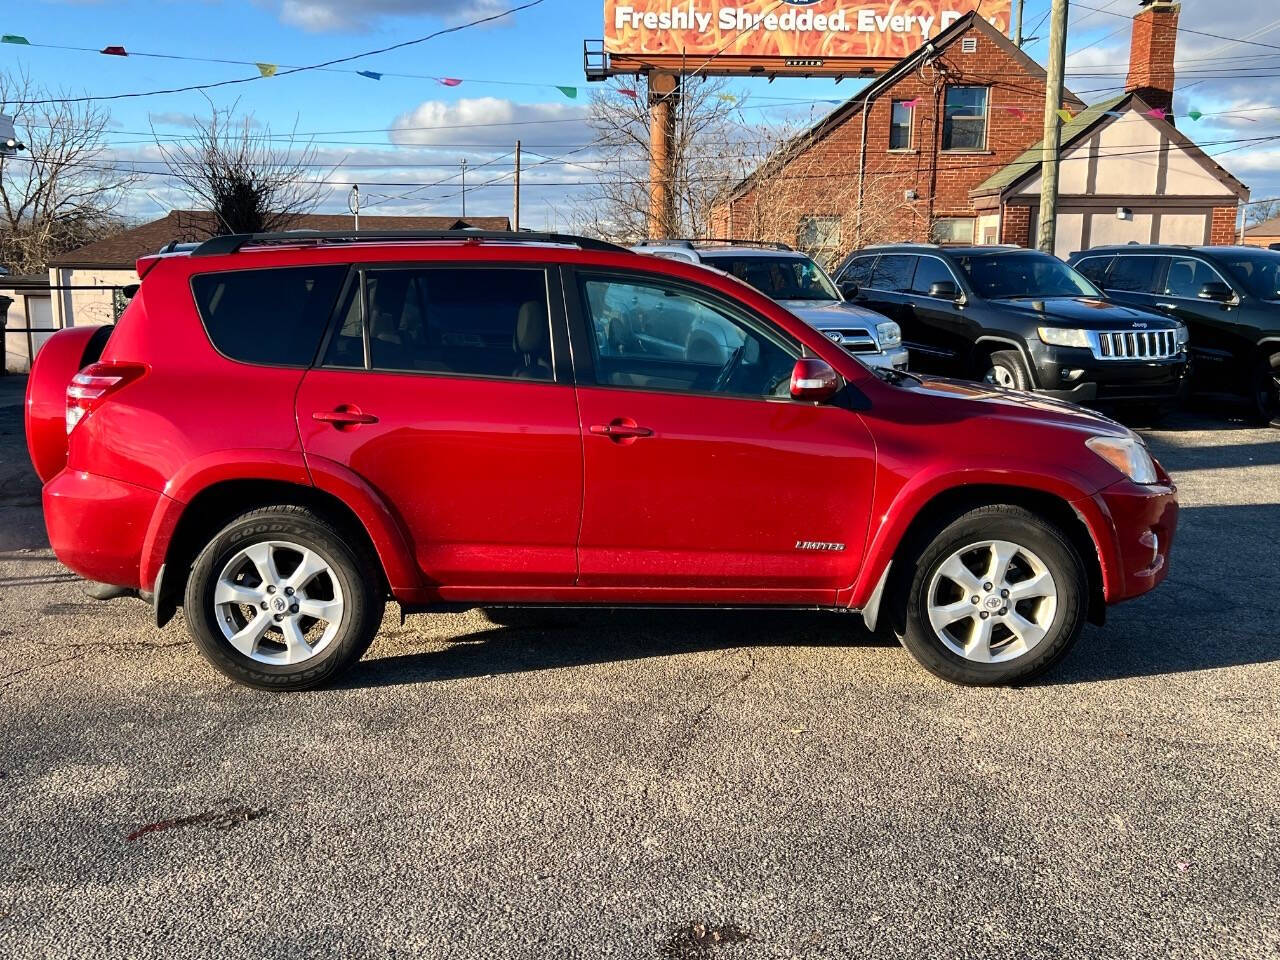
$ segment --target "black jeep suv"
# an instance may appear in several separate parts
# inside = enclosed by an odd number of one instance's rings
[[[1072,254],[1069,261],[1116,302],[1161,312],[1186,324],[1190,334],[1192,389],[1203,392],[1245,394],[1258,418],[1280,426],[1280,252],[1250,247],[1196,247],[1128,245],[1096,248]]]
[[[1060,260],[1043,252],[1003,246],[943,247],[931,245],[903,244],[862,249],[848,256],[836,274],[844,295],[899,322],[913,368],[1030,390],[1081,403],[1140,405],[1147,408],[1171,406],[1181,386],[1186,365],[1186,327],[1176,320],[1159,313],[1108,302],[1091,282]]]

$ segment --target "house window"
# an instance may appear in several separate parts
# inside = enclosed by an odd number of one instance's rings
[[[950,86],[946,91],[942,141],[942,150],[947,151],[970,151],[986,149],[986,138],[988,88],[979,86]]]
[[[931,242],[942,244],[973,244],[974,238],[975,218],[961,217],[959,218],[940,218],[934,221],[931,230]]]
[[[841,217],[832,215],[814,215],[801,217],[797,227],[797,247],[822,262],[840,249],[842,240]]]
[[[907,101],[895,100],[892,104],[891,123],[889,137],[889,151],[910,150],[912,143],[913,109]]]

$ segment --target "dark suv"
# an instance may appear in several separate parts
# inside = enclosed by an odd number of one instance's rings
[[[1161,312],[1186,324],[1189,330],[1193,389],[1208,392],[1246,394],[1259,418],[1280,425],[1280,252],[1249,247],[1197,247],[1128,245],[1096,248],[1072,254],[1069,261],[1116,302]]]
[[[1166,406],[1177,397],[1186,365],[1186,329],[1180,322],[1159,313],[1108,303],[1096,287],[1064,262],[1042,252],[1002,246],[947,247],[907,244],[863,249],[848,256],[836,274],[844,294],[898,322],[914,368],[1035,391],[1082,403],[1118,403]]]

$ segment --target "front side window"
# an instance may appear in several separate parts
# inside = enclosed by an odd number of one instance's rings
[[[368,365],[371,369],[549,381],[553,379],[546,279],[543,269],[394,268],[366,270],[363,276],[363,298],[354,294],[328,347],[326,365],[356,367]]]
[[[917,258],[912,255],[886,254],[879,258],[871,277],[869,288],[884,291],[905,293],[910,291],[912,280]]]
[[[1081,260],[1075,265],[1078,272],[1079,272],[1097,286],[1101,288],[1110,285],[1105,283],[1107,270],[1111,263],[1111,257],[1089,257]]]
[[[782,257],[763,256],[703,255],[703,264],[730,274],[745,282],[774,300],[839,300],[840,296],[824,271],[812,260],[800,256]]]
[[[243,362],[283,366],[308,366],[312,362],[348,270],[346,265],[246,270],[196,275],[190,281],[198,311],[212,344],[225,356]]]
[[[1224,265],[1231,277],[1253,296],[1265,300],[1280,300],[1280,252],[1258,250],[1245,253],[1237,252],[1225,252],[1218,255],[1218,262]]]
[[[1107,281],[1108,289],[1126,292],[1147,293],[1154,293],[1157,272],[1162,258],[1154,256],[1117,256]]]
[[[596,381],[598,385],[682,392],[760,397],[789,397],[790,379],[799,351],[775,331],[758,322],[739,315],[714,300],[687,290],[655,282],[587,277],[581,280],[581,291],[593,349]]]
[[[1164,294],[1174,297],[1195,300],[1206,283],[1220,283],[1224,282],[1218,273],[1206,263],[1197,259],[1185,257],[1170,257],[1168,264],[1164,287]]]
[[[1087,280],[1064,262],[1047,254],[1029,251],[959,257],[957,261],[977,294],[988,299],[1040,299],[1058,297],[1095,297],[1100,295],[1099,291]]]
[[[909,150],[912,144],[912,130],[913,108],[906,101],[896,100],[892,102],[889,141],[889,150]]]
[[[942,140],[942,149],[946,151],[972,151],[985,149],[986,141],[988,88],[980,86],[949,86],[946,90]]]
[[[875,261],[875,256],[857,257],[850,262],[840,276],[840,283],[845,284],[851,283],[859,287],[866,287],[869,283]]]
[[[921,256],[916,268],[911,289],[915,293],[928,296],[934,283],[947,283],[955,285],[955,279],[946,264],[938,258],[930,256]]]

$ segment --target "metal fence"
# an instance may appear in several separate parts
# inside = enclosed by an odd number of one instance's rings
[[[0,277],[0,295],[10,300],[6,321],[0,325],[4,350],[2,373],[25,373],[29,370],[38,351],[53,334],[67,325],[83,326],[115,323],[127,304],[123,286],[82,284],[35,286],[5,286]]]

